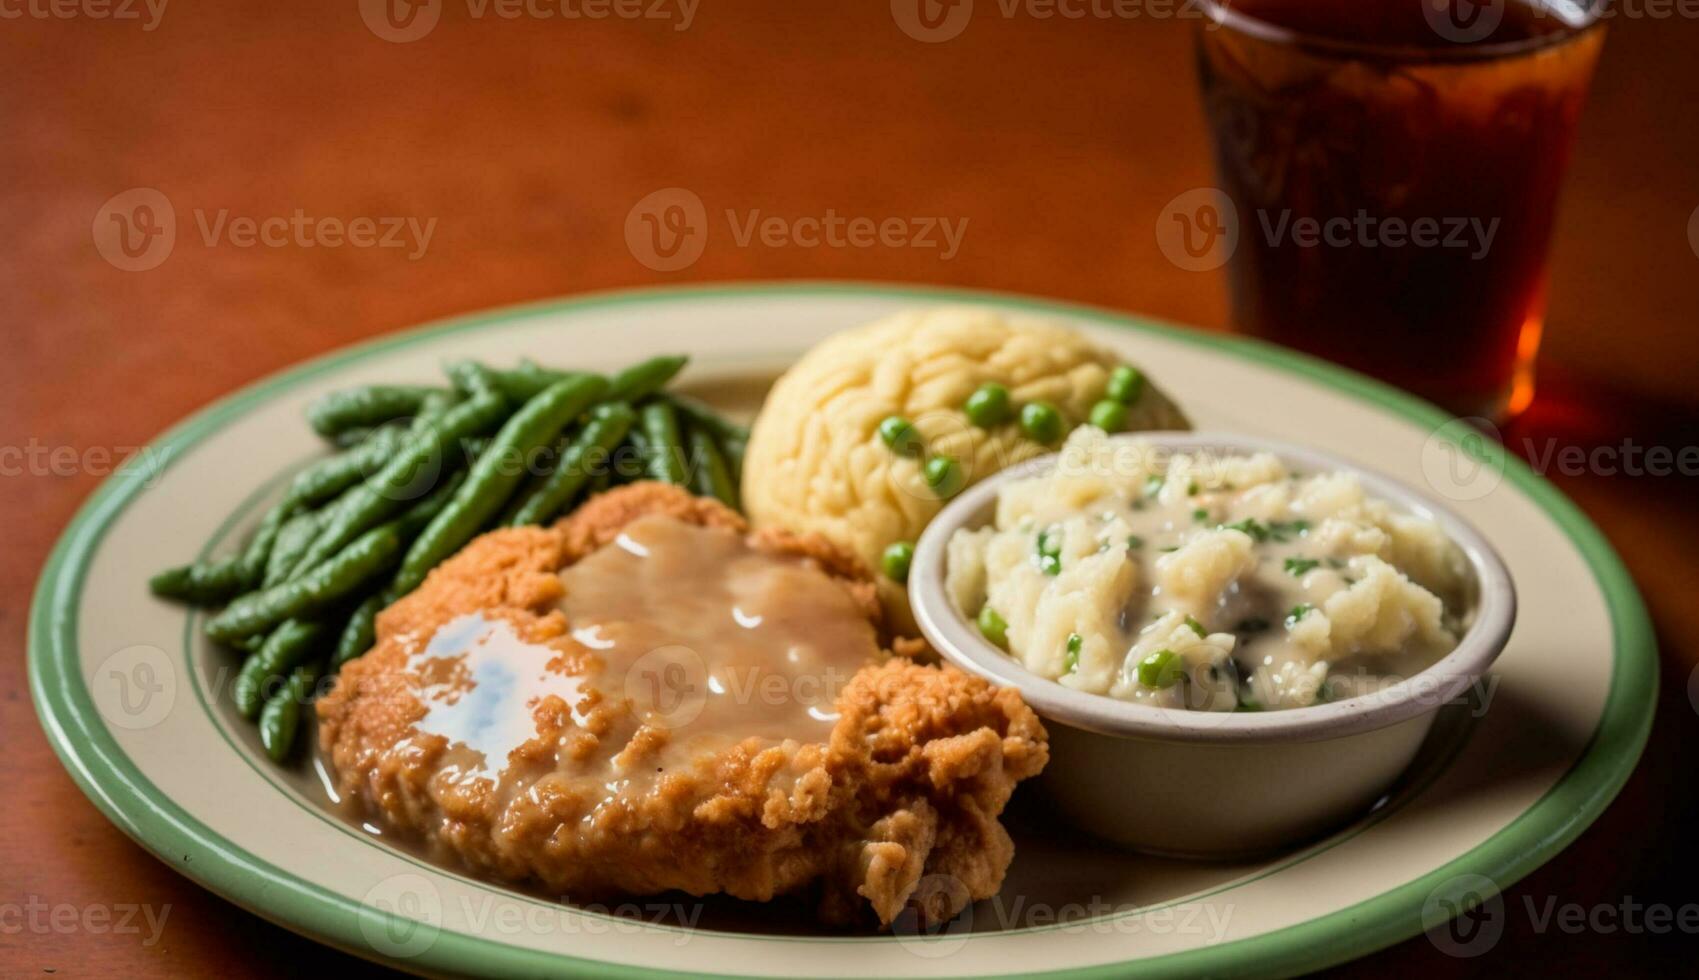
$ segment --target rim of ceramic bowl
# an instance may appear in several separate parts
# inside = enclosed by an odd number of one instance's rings
[[[1143,442],[1171,452],[1271,453],[1289,465],[1306,471],[1341,470],[1355,474],[1367,490],[1407,512],[1430,518],[1461,549],[1475,577],[1474,617],[1454,650],[1422,672],[1377,691],[1321,705],[1261,712],[1214,712],[1161,708],[1072,689],[1033,673],[984,638],[948,598],[944,583],[948,539],[958,528],[983,525],[1003,485],[1050,470],[1062,456],[1055,452],[1006,469],[964,491],[934,518],[915,545],[908,588],[916,620],[927,639],[952,664],[995,683],[1016,688],[1044,719],[1103,734],[1174,741],[1226,743],[1320,741],[1381,729],[1434,711],[1467,695],[1506,645],[1517,614],[1513,580],[1498,553],[1474,527],[1446,506],[1392,478],[1327,452],[1280,441],[1227,433],[1195,432],[1144,432],[1110,436],[1112,443]]]

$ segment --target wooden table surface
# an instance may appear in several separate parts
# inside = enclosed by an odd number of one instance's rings
[[[1041,293],[1220,329],[1227,315],[1218,274],[1186,272],[1163,260],[1153,232],[1158,213],[1176,193],[1211,182],[1190,57],[1190,23],[1167,19],[1035,19],[1024,6],[981,5],[958,38],[923,44],[900,31],[888,5],[736,0],[660,4],[669,19],[505,19],[480,0],[437,4],[441,22],[412,42],[388,41],[366,26],[357,0],[166,5],[157,20],[138,2],[139,20],[99,19],[96,0],[18,2],[0,20],[3,351],[0,359],[0,447],[72,447],[81,465],[8,467],[0,483],[0,735],[10,800],[0,811],[0,960],[7,975],[276,976],[359,965],[264,922],[181,879],[110,826],[73,786],[45,743],[27,698],[24,650],[28,598],[53,540],[100,478],[99,453],[137,445],[226,391],[328,349],[452,313],[593,289],[711,280],[808,277],[916,281]],[[1692,112],[1699,22],[1643,18],[1615,22],[1586,116],[1555,244],[1545,380],[1537,405],[1511,435],[1539,447],[1691,446],[1698,443],[1699,265],[1688,224],[1699,201],[1699,117]],[[1699,661],[1699,529],[1693,477],[1551,474],[1605,530],[1639,580],[1659,630],[1664,686],[1651,744],[1635,777],[1604,817],[1561,856],[1508,891],[1511,904],[1692,904],[1699,798],[1685,752],[1699,728],[1688,680]],[[668,187],[691,191],[711,215],[938,217],[967,222],[959,247],[808,247],[713,231],[699,259],[681,271],[655,272],[625,242],[626,217],[642,197]],[[1452,960],[1420,937],[1342,969],[1351,975],[1481,974],[1519,968],[1631,972],[1689,966],[1691,936],[1545,932],[1517,913],[1492,956]],[[432,231],[424,249],[290,241],[245,245],[235,218],[411,218]],[[176,215],[176,244],[157,269],[121,270],[107,201],[136,187],[162,193]],[[108,930],[54,927],[18,914],[33,906],[114,907],[126,902],[170,910],[157,942]]]

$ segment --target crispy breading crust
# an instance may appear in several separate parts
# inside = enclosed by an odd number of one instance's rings
[[[766,744],[754,739],[657,780],[650,792],[611,805],[581,779],[544,779],[510,801],[497,799],[488,781],[449,778],[446,740],[413,728],[424,712],[407,658],[445,622],[472,611],[507,620],[529,642],[547,645],[560,653],[550,668],[583,673],[589,655],[571,640],[557,603],[564,589],[557,571],[613,539],[626,522],[659,512],[698,524],[746,532],[742,518],[718,504],[661,484],[644,483],[604,493],[553,528],[510,529],[486,534],[432,572],[424,585],[380,614],[374,650],[344,667],[336,685],[318,704],[321,744],[345,793],[392,826],[412,833],[434,853],[496,878],[541,884],[559,896],[583,899],[612,893],[645,894],[672,889],[761,900],[819,885],[821,917],[852,922],[869,908],[886,925],[913,900],[923,917],[947,917],[998,890],[1014,850],[998,818],[1017,782],[1040,771],[1047,758],[1045,730],[1013,690],[1000,690],[951,668],[926,667],[896,656],[857,672],[838,697],[839,717],[826,744]],[[562,746],[580,758],[611,749],[640,756],[662,732],[637,724],[624,700],[591,692],[576,721],[569,706],[551,696],[534,708],[538,736],[515,752],[515,760],[551,766]],[[759,547],[804,558],[845,585],[877,627],[883,625],[872,579],[859,562],[818,538],[767,531],[753,539]],[[915,890],[927,876],[945,876],[960,888]],[[768,787],[776,774],[794,778],[789,793]]]

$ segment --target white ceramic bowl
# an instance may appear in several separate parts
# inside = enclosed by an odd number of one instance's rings
[[[1320,834],[1361,814],[1379,800],[1415,755],[1442,705],[1462,700],[1505,646],[1515,619],[1514,585],[1501,559],[1477,531],[1443,506],[1404,485],[1326,453],[1268,440],[1225,434],[1175,432],[1122,435],[1170,450],[1221,454],[1271,452],[1302,472],[1336,470],[1356,473],[1370,494],[1433,520],[1461,547],[1473,572],[1473,605],[1458,648],[1424,672],[1373,694],[1311,707],[1253,713],[1220,713],[1157,708],[1070,689],[1032,673],[989,642],[950,602],[943,587],[947,541],[956,529],[989,523],[998,491],[1007,481],[1034,476],[1055,464],[1055,454],[1012,467],[966,490],[935,518],[915,546],[908,587],[916,618],[927,639],[950,663],[1001,685],[1014,686],[1047,723],[1053,753],[1042,783],[1058,808],[1078,826],[1104,839],[1139,850],[1190,857],[1226,858],[1258,854]]]

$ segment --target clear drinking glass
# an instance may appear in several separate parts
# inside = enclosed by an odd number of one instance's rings
[[[1544,324],[1548,245],[1558,193],[1604,32],[1597,7],[1540,0],[1204,0],[1208,15],[1197,35],[1198,65],[1220,181],[1237,217],[1239,237],[1227,265],[1236,328],[1369,372],[1462,414],[1502,420],[1526,407],[1533,394],[1532,367]]]

